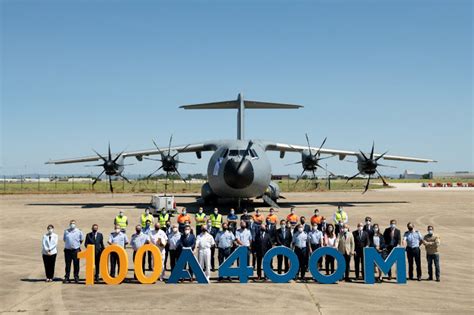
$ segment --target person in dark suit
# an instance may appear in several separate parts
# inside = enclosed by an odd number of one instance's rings
[[[252,240],[255,240],[255,237],[258,232],[259,234],[260,229],[260,225],[259,225],[255,223],[253,218],[251,217],[250,217],[248,226],[247,227],[250,231],[252,236]],[[251,246],[252,266],[255,271],[256,263],[256,257],[255,246]]]
[[[368,233],[370,243],[370,247],[372,244],[373,237],[374,235],[374,229],[372,224],[372,220],[371,217],[366,217],[365,220],[365,224],[363,228],[364,231]]]
[[[370,246],[369,233],[363,230],[363,223],[358,223],[357,230],[353,231],[354,242],[355,246],[354,256],[355,264],[355,274],[356,280],[359,279],[359,274],[361,270],[362,277],[364,277],[364,261],[363,256],[364,256],[363,252],[364,248]]]
[[[326,232],[326,231],[328,224],[326,218],[323,216],[321,217],[321,221],[318,225],[318,230],[320,230],[324,235]]]
[[[256,255],[257,273],[257,280],[262,280],[262,262],[263,258],[268,251],[272,248],[272,244],[271,235],[267,232],[265,223],[260,226],[260,231],[256,233],[255,238],[255,242],[253,243],[255,250]]]
[[[185,249],[190,249],[194,251],[196,244],[196,239],[195,235],[191,233],[191,229],[190,225],[185,225],[184,230],[184,232],[181,237],[177,245],[178,256],[178,260],[184,248]],[[191,282],[193,277],[192,269],[190,269],[188,263],[186,267],[187,268],[189,268],[189,272],[191,277]]]
[[[390,227],[386,228],[383,234],[384,239],[387,253],[387,257],[391,253],[392,249],[396,247],[401,245],[401,235],[400,230],[396,228],[397,221],[393,218],[390,222]],[[391,280],[392,276],[391,269],[388,274],[388,280]]]
[[[92,227],[92,231],[86,235],[85,242],[85,246],[92,245],[96,246],[95,247],[95,281],[99,281],[100,260],[101,254],[105,247],[104,245],[103,238],[103,234],[99,232],[98,231],[98,225],[93,223]]]
[[[280,228],[277,230],[276,235],[276,245],[279,246],[284,246],[290,248],[291,248],[292,238],[291,227],[291,223],[281,219],[280,224]],[[284,273],[288,272],[289,268],[289,259],[287,256],[279,255],[277,257],[277,270],[278,274],[282,273],[283,258],[285,262],[285,266]]]

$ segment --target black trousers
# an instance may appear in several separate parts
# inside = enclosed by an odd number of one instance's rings
[[[65,261],[65,279],[70,279],[71,263],[73,263],[73,269],[74,279],[79,279],[79,275],[80,267],[79,260],[76,254],[80,251],[79,247],[78,249],[64,249]]]
[[[143,256],[142,263],[142,270],[145,275],[145,260]],[[134,251],[133,254],[133,261],[135,261],[136,252],[138,251]],[[136,274],[134,271],[134,279],[137,279]],[[134,269],[135,271],[135,268]]]
[[[170,260],[170,264],[171,270],[173,270],[175,266],[176,262],[178,258],[178,251],[176,250],[169,250]]]
[[[287,273],[289,269],[289,258],[286,256],[281,255],[277,255],[277,270],[278,274],[280,274],[282,273],[283,259],[285,263],[284,273]]]
[[[298,258],[299,264],[300,275],[301,279],[304,279],[307,267],[307,248],[305,247],[306,248],[295,247],[295,249],[294,251]]]
[[[255,254],[255,259],[257,271],[257,277],[260,278],[262,277],[262,264],[263,258],[265,254],[266,253],[262,253],[259,251],[258,250]]]
[[[409,277],[411,279],[413,279],[413,263],[415,262],[416,266],[416,270],[417,278],[420,278],[422,274],[421,265],[420,248],[418,247],[412,248],[414,247],[407,247],[406,249],[408,261]]]
[[[147,258],[148,264],[148,270],[153,271],[153,257],[150,251],[146,251],[144,254],[143,261],[145,261],[145,257]],[[145,268],[142,269],[145,270]]]
[[[428,270],[429,278],[432,279],[433,279],[433,262],[435,266],[435,273],[436,279],[440,279],[440,269],[439,258],[439,254],[426,254],[428,265]]]
[[[215,270],[215,251],[216,247],[214,246],[212,246],[211,249],[211,269],[214,270]]]
[[[361,273],[363,278],[364,276],[364,263],[363,254],[363,250],[359,251],[356,251],[355,254],[354,258],[355,264],[355,275],[357,279],[359,276],[360,271]]]
[[[111,277],[115,277],[117,270],[117,275],[120,271],[119,255],[117,253],[113,252],[111,252],[109,256],[110,258],[110,269],[109,273]]]
[[[325,263],[326,275],[333,274],[335,271],[335,258],[332,256],[327,255],[326,257],[325,255]]]
[[[95,253],[95,278],[99,278],[100,269],[100,265],[101,251],[99,251]]]
[[[232,249],[233,248],[230,247],[226,248],[218,248],[218,257],[219,265],[220,265],[231,255]]]
[[[387,254],[386,252],[387,257],[389,256],[394,247],[390,246],[388,246],[387,249]],[[392,277],[392,272],[391,268],[392,269],[391,267],[389,271],[388,273],[388,277],[392,278],[390,277]]]
[[[254,270],[256,269],[257,261],[257,255],[255,250],[253,249],[251,249],[252,262],[252,266]]]
[[[322,246],[319,244],[311,244],[311,249],[313,253]],[[318,269],[322,269],[322,256],[319,260],[318,258]],[[308,264],[309,262],[309,258],[308,259]],[[309,252],[308,255],[309,256]]]
[[[345,268],[345,272],[344,279],[348,280],[349,278],[350,271],[350,267],[351,255],[347,255],[346,254],[342,255],[344,256],[346,264]]]
[[[169,248],[169,244],[167,243],[165,247],[165,256],[163,270],[166,270],[167,263],[170,249]]]
[[[53,279],[54,277],[55,265],[57,254],[52,254],[54,255],[43,255],[43,260],[45,271],[46,279]]]

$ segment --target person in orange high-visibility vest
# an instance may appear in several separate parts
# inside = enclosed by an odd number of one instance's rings
[[[177,221],[179,226],[179,231],[184,234],[184,230],[187,222],[190,222],[191,220],[190,216],[187,213],[186,208],[183,208],[181,213],[182,214],[178,215]]]
[[[268,213],[266,220],[267,218],[267,221],[274,225],[275,227],[278,221],[278,218],[276,214],[274,214],[274,209],[272,208],[269,209],[269,215]]]
[[[299,218],[295,213],[295,209],[293,206],[290,210],[290,214],[286,218],[288,222],[290,222],[293,227],[299,222]]]
[[[252,216],[254,220],[254,223],[258,224],[256,225],[260,225],[264,222],[265,218],[261,213],[260,215],[260,211],[261,210],[257,209],[255,210],[255,214]]]
[[[314,224],[318,225],[321,224],[322,216],[319,215],[319,209],[315,209],[314,211],[314,215],[311,218],[311,225],[316,225]]]

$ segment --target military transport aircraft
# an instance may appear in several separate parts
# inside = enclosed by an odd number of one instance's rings
[[[186,110],[207,109],[237,109],[237,140],[213,140],[179,146],[171,146],[172,136],[167,147],[159,148],[153,140],[155,148],[146,150],[112,153],[109,146],[107,156],[94,151],[96,155],[87,157],[47,161],[46,164],[63,164],[102,161],[98,166],[104,169],[94,181],[93,185],[105,173],[109,178],[110,191],[113,192],[111,176],[118,176],[128,181],[122,174],[125,165],[123,161],[127,158],[133,157],[140,161],[147,159],[159,161],[162,165],[149,176],[163,169],[167,174],[175,172],[181,177],[177,165],[187,162],[179,161],[178,154],[194,152],[199,160],[203,151],[213,151],[207,169],[208,181],[201,187],[201,201],[207,204],[216,202],[221,199],[239,201],[252,198],[262,198],[269,206],[278,206],[276,202],[280,196],[280,190],[277,184],[271,181],[271,166],[266,154],[267,151],[280,151],[280,158],[284,158],[286,152],[297,152],[301,154],[301,160],[292,164],[301,164],[302,172],[298,180],[307,170],[313,173],[319,168],[324,169],[319,161],[329,157],[338,156],[339,160],[343,160],[348,156],[356,156],[358,173],[348,179],[350,180],[360,175],[368,176],[364,192],[368,190],[371,178],[376,174],[386,183],[384,178],[377,169],[378,166],[387,166],[379,163],[381,159],[424,163],[435,162],[435,160],[391,155],[374,153],[374,145],[369,153],[339,150],[323,148],[326,138],[319,147],[312,147],[306,134],[307,145],[297,145],[258,140],[244,140],[244,117],[245,109],[297,109],[304,106],[245,100],[240,93],[237,99],[228,101],[180,106]],[[154,155],[160,155],[160,159],[148,158]]]

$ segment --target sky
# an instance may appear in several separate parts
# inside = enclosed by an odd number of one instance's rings
[[[210,1],[78,0],[74,1],[20,0],[1,0],[1,149],[0,174],[48,173],[52,174],[101,172],[79,164],[60,166],[45,165],[46,160],[92,155],[92,148],[105,153],[109,140],[114,151],[152,148],[152,138],[165,147],[171,134],[176,145],[215,139],[234,139],[236,135],[236,112],[232,110],[183,111],[179,105],[235,99],[240,91],[246,99],[299,104],[305,107],[297,110],[246,110],[246,138],[271,140],[284,143],[305,144],[305,132],[309,135],[312,145],[317,146],[328,136],[326,148],[369,151],[374,140],[376,151],[439,160],[434,164],[385,162],[398,168],[380,170],[385,174],[401,174],[406,168],[422,174],[431,171],[473,171],[472,35],[472,2],[460,0],[368,1]],[[268,152],[274,174],[300,174],[300,166],[284,166],[300,159],[299,154],[290,153],[282,161],[276,152]],[[193,154],[182,154],[180,159],[198,164],[180,166],[181,173],[205,173],[210,153],[205,153],[201,161]],[[126,160],[136,164],[126,167],[124,174],[147,174],[157,168],[157,162]],[[356,165],[335,159],[326,159],[329,170],[339,174],[356,174]]]

